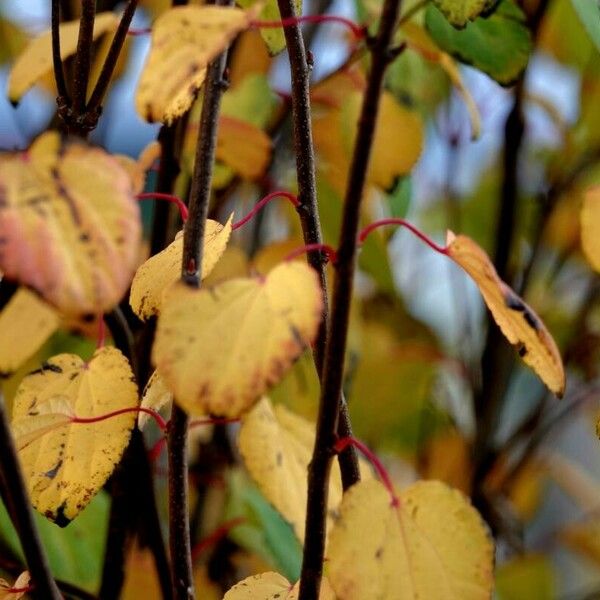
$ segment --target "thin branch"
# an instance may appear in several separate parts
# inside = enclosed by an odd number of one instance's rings
[[[70,103],[69,93],[66,83],[63,64],[61,57],[60,32],[60,0],[52,0],[52,13],[51,18],[52,40],[52,49],[54,76],[58,92],[57,103],[59,108],[66,106]]]
[[[17,453],[13,440],[5,408],[4,399],[0,394],[0,477],[3,481],[3,489],[8,510],[18,534],[35,589],[30,595],[41,600],[61,600],[61,595],[51,573],[34,520],[33,514],[24,479],[20,469]]]
[[[300,217],[304,240],[307,246],[316,247],[323,244],[317,199],[314,149],[312,133],[310,99],[310,77],[311,67],[308,61],[302,33],[298,24],[284,28],[291,69],[292,115],[298,189],[298,197],[300,204],[297,208]],[[308,261],[318,274],[321,288],[324,298],[322,319],[313,351],[317,372],[322,381],[326,341],[328,335],[329,309],[326,270],[327,256],[322,252],[311,252],[308,256]],[[360,480],[360,475],[356,450],[351,446],[338,455],[344,489]],[[340,387],[337,397],[341,406],[340,437],[352,437],[352,431],[347,406]],[[282,19],[289,19],[296,17],[294,0],[277,0]]]
[[[73,121],[70,125],[79,128],[82,124],[76,121],[84,116],[85,110],[93,42],[93,35],[96,10],[96,4],[95,0],[82,0],[82,10],[80,20],[78,41],[75,59],[73,90]]]
[[[344,364],[357,246],[357,236],[360,218],[360,208],[369,164],[385,71],[395,54],[391,52],[391,45],[400,10],[401,0],[386,0],[383,9],[377,34],[370,47],[372,57],[371,68],[363,101],[354,150],[347,186],[335,277],[330,330],[325,351],[322,388],[314,451],[309,471],[308,497],[305,540],[300,588],[300,600],[312,600],[318,597],[322,575],[326,529],[326,519],[330,469],[336,437],[339,409],[339,401],[343,382]]]
[[[112,42],[98,78],[87,105],[86,111],[91,114],[99,114],[101,110],[101,105],[110,83],[126,38],[127,34],[138,4],[138,0],[129,0],[122,15],[121,20],[113,38]]]
[[[215,154],[220,103],[224,88],[223,77],[227,56],[226,50],[210,64],[204,89],[204,95],[196,151],[195,164],[190,193],[189,214],[184,231],[182,270],[182,281],[193,287],[199,287],[204,235],[210,197],[213,166]],[[188,599],[194,598],[188,502],[188,490],[187,479],[188,471],[186,442],[187,438],[188,418],[185,412],[174,404],[168,441],[169,447],[169,524],[174,594],[176,598]],[[220,5],[227,5],[231,2],[224,2]]]

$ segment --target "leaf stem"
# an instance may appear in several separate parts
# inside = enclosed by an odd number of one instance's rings
[[[180,198],[172,194],[161,192],[144,192],[137,195],[136,198],[140,201],[151,199],[155,199],[164,200],[170,202],[174,204],[178,207],[182,221],[185,223],[189,217],[187,205]]]
[[[18,533],[19,537],[35,589],[32,596],[41,600],[61,600],[62,597],[56,584],[52,577],[49,567],[34,520],[33,513],[25,482],[20,468],[17,454],[7,417],[3,396],[0,394],[0,477],[8,511]]]
[[[192,557],[194,561],[208,548],[214,545],[227,535],[231,530],[247,521],[246,517],[240,516],[225,522],[221,525],[205,538],[199,541],[194,547],[192,551]]]
[[[152,409],[144,407],[131,407],[129,408],[118,409],[104,414],[91,417],[82,417],[72,416],[70,422],[77,424],[86,424],[99,422],[124,414],[131,413],[129,412],[143,413],[150,416],[154,419],[161,431],[167,431],[168,427],[167,423],[159,413]]]
[[[330,470],[336,436],[339,412],[339,400],[343,383],[344,365],[355,264],[358,242],[357,238],[360,216],[360,208],[373,141],[385,71],[397,54],[390,51],[402,0],[385,0],[377,34],[369,48],[372,56],[371,67],[367,82],[347,185],[335,276],[330,328],[324,361],[323,377],[314,451],[309,469],[308,496],[306,531],[300,587],[300,600],[312,600],[318,597],[322,575],[326,529],[326,518]]]
[[[63,65],[61,57],[60,30],[60,0],[52,0],[51,19],[52,43],[52,49],[54,76],[58,92],[57,103],[60,108],[66,106],[70,103],[69,92],[66,83]]]
[[[449,253],[447,247],[438,245],[426,235],[409,222],[400,218],[386,218],[372,223],[359,232],[358,241],[361,245],[372,231],[382,226],[389,225],[396,225],[404,227],[410,231],[422,241],[435,251],[446,256]]]
[[[293,193],[279,190],[271,193],[264,197],[258,202],[255,205],[247,215],[232,225],[232,230],[236,230],[247,223],[263,208],[274,199],[279,197],[283,197],[287,199],[297,208],[300,204],[298,198]]]
[[[138,0],[129,0],[124,10],[99,76],[90,97],[86,110],[90,114],[99,116],[103,99],[109,86],[121,52],[128,33],[129,28],[138,4]]]
[[[291,261],[305,253],[309,253],[319,251],[325,254],[329,262],[333,264],[337,261],[337,255],[335,250],[331,245],[316,243],[314,244],[307,244],[295,249],[284,258],[284,261]]]
[[[73,112],[72,121],[69,125],[77,129],[79,134],[87,132],[81,120],[84,115],[85,111],[89,77],[90,72],[94,25],[96,12],[96,0],[81,0],[81,13],[77,49],[75,57],[73,89]]]
[[[324,15],[319,14],[315,15],[306,15],[285,17],[280,20],[251,20],[250,26],[256,28],[283,28],[294,27],[304,23],[320,24],[325,23],[338,23],[348,28],[353,34],[356,39],[364,39],[366,36],[366,28],[347,18],[337,15]]]

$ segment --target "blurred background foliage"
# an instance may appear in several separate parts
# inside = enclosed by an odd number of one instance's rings
[[[568,371],[567,393],[558,402],[494,334],[477,291],[460,270],[404,232],[384,229],[371,236],[361,251],[350,335],[345,389],[356,434],[381,454],[399,485],[421,477],[443,479],[471,495],[497,538],[497,597],[502,600],[600,598],[600,447],[596,434],[600,337],[599,282],[580,252],[579,215],[583,190],[600,182],[600,14],[594,0],[502,0],[494,12],[456,31],[432,4],[404,1],[403,13],[414,10],[414,17],[396,35],[409,46],[389,70],[364,207],[364,223],[386,216],[407,217],[441,242],[448,228],[471,236],[494,257],[508,244],[507,259],[499,271],[540,314],[559,343]],[[220,598],[220,591],[246,575],[274,567],[293,580],[300,571],[300,548],[288,525],[267,502],[238,464],[229,429],[195,432],[191,439],[193,532],[197,576],[204,598]],[[286,56],[269,57],[257,31],[238,38],[230,58],[230,87],[223,100],[211,214],[223,221],[233,209],[240,215],[271,189],[295,187],[289,118],[289,74]],[[343,197],[367,63],[363,55],[354,55],[346,30],[326,24],[305,29],[314,58],[312,94],[320,208],[325,241],[336,245]],[[65,531],[38,518],[55,576],[93,594],[100,586],[111,484]],[[135,113],[132,94],[149,44],[146,36],[129,39],[99,125],[91,139],[111,151],[136,156],[158,134],[158,126],[145,124]],[[215,281],[253,270],[266,272],[302,241],[294,211],[282,203],[272,206],[239,233],[210,279]],[[54,84],[48,76],[14,108],[0,95],[0,149],[24,149],[38,133],[55,124]],[[0,83],[4,87],[11,64],[29,38],[48,28],[50,1],[0,0]],[[46,358],[64,350],[88,356],[94,349],[95,327],[67,323],[24,367],[1,385],[9,401],[21,377]],[[309,418],[314,418],[319,386],[310,356],[305,355],[271,396]],[[129,544],[125,598],[159,597],[153,565],[143,540]],[[380,0],[316,0],[304,5],[304,13],[331,12],[373,25],[380,9]],[[200,101],[189,115],[176,190],[184,198],[189,186]],[[21,558],[18,542],[4,510],[0,510],[0,568],[10,573]],[[145,28],[171,4],[168,0],[142,0],[133,25]],[[481,117],[481,136],[472,141],[473,122],[461,90],[449,79],[452,72],[461,78]],[[165,514],[165,456],[153,462],[161,513]],[[220,525],[238,517],[246,519],[213,545],[201,544]],[[179,225],[175,212],[162,212],[172,233]],[[73,18],[77,17],[77,1],[62,2]],[[103,10],[119,10],[119,2],[98,1]],[[144,205],[149,236],[154,207]],[[146,443],[149,448],[159,434],[151,430]]]

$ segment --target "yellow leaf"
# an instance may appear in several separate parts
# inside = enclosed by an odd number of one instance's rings
[[[595,271],[600,272],[600,187],[595,187],[590,189],[585,193],[583,205],[581,213],[581,242],[584,253],[588,261]]]
[[[245,252],[238,246],[229,245],[226,249],[213,270],[203,281],[203,286],[213,286],[225,280],[240,277],[244,277],[248,275],[248,258]]]
[[[6,580],[0,578],[0,600],[20,600],[27,592],[25,591],[7,591],[11,589],[16,590],[26,590],[30,585],[31,577],[29,571],[23,571],[11,586]]]
[[[304,541],[305,527],[307,487],[307,472],[314,446],[315,428],[314,424],[296,415],[281,405],[272,406],[268,399],[263,398],[254,408],[243,416],[238,441],[239,447],[245,466],[265,497],[291,525],[300,541]],[[329,499],[329,515],[334,514],[342,498],[341,477],[337,461],[334,461],[330,478]]]
[[[356,484],[345,493],[340,509],[340,516],[330,534],[328,550],[328,578],[337,596],[347,600],[488,600],[491,596],[493,581],[493,562],[494,548],[486,527],[479,515],[462,494],[437,481],[417,482],[401,493],[397,508],[391,504],[389,491],[379,481],[371,480]]]
[[[264,246],[254,255],[251,265],[252,269],[261,274],[265,274],[274,268],[291,253],[305,244],[300,236],[296,238],[288,239],[274,242]],[[306,259],[304,255],[299,255],[296,260],[305,261]]]
[[[565,386],[565,373],[561,357],[555,342],[543,323],[534,311],[509,287],[500,279],[492,263],[484,250],[468,237],[461,235],[456,236],[449,230],[447,241],[448,255],[468,273],[477,285],[494,319],[509,342],[516,347],[523,361],[532,368],[552,392],[562,397]]]
[[[68,315],[96,314],[109,311],[118,303],[129,286],[138,255],[141,232],[139,207],[134,195],[133,184],[128,174],[111,155],[84,142],[61,138],[55,131],[39,136],[28,152],[0,156],[0,188],[3,192],[0,207],[0,239],[2,243],[0,266],[6,277],[34,288],[46,299]]]
[[[517,557],[499,567],[496,574],[496,592],[499,600],[522,600],[535,594],[535,600],[556,600],[556,593],[553,568],[551,563],[546,556],[535,554],[527,554]]]
[[[160,158],[161,147],[159,143],[155,141],[147,145],[142,151],[137,161],[126,155],[114,155],[114,157],[124,169],[128,172],[133,184],[134,192],[137,194],[142,192],[145,186],[146,178],[146,173],[152,166],[156,160]]]
[[[166,406],[171,404],[173,400],[173,395],[167,387],[162,378],[157,371],[154,371],[144,389],[140,406],[144,408],[151,409],[158,412]],[[143,429],[152,417],[144,412],[140,412],[138,416],[138,428]]]
[[[127,562],[124,571],[125,575],[125,579],[121,593],[118,598],[121,600],[138,600],[142,598],[149,600],[162,598],[162,594],[159,580],[152,552],[147,548],[140,547],[137,540],[131,546],[127,556]]]
[[[562,529],[559,534],[560,540],[569,548],[573,551],[589,559],[598,567],[600,567],[600,520],[594,519],[582,522],[569,524]]]
[[[104,415],[116,410],[138,407],[137,389],[128,360],[114,347],[106,347],[96,351],[90,362],[86,363],[76,355],[64,354],[53,357],[38,371],[31,374],[22,381],[14,400],[12,428],[30,498],[35,508],[60,526],[65,526],[83,509],[101,488],[119,461],[128,443],[135,420],[135,412],[130,412],[93,423],[74,423],[72,417],[87,418]]]
[[[280,380],[296,359],[314,340],[322,314],[323,300],[316,273],[304,263],[283,263],[264,278],[242,278],[229,280],[212,288],[194,289],[182,284],[172,287],[166,297],[158,323],[152,360],[180,405],[191,414],[213,414],[219,416],[236,417],[253,405],[268,388]]]
[[[238,583],[229,590],[225,595],[223,600],[298,600],[299,594],[299,583],[292,585],[286,578],[279,574],[274,572],[267,572],[249,577]],[[319,595],[319,600],[335,600],[335,596],[327,579],[323,578]]]
[[[131,285],[130,304],[134,312],[140,319],[145,320],[160,313],[164,291],[181,278],[183,249],[183,230],[167,248],[150,258],[138,268]],[[232,217],[223,225],[210,219],[206,221],[202,260],[202,278],[208,276],[219,260],[225,249],[231,233]]]
[[[214,6],[182,6],[173,8],[162,14],[154,23],[152,34],[151,49],[139,82],[136,95],[136,106],[139,114],[149,122],[162,121],[169,123],[186,112],[190,107],[205,78],[207,65],[225,49],[238,33],[248,28],[251,19],[254,15],[254,10],[245,11],[240,9]]]
[[[271,138],[258,127],[242,120],[222,115],[219,120],[219,132],[216,149],[216,158],[222,161],[237,172],[241,177],[251,180],[259,178],[265,171],[269,163],[271,155]]]
[[[0,378],[11,374],[36,352],[44,343],[58,328],[60,319],[55,310],[44,302],[34,293],[25,288],[19,288],[0,314]]]
[[[15,103],[40,79],[53,69],[51,31],[49,30],[30,41],[24,50],[17,59],[9,75],[8,88],[8,96],[11,102]],[[76,20],[60,24],[61,57],[62,61],[74,54],[77,48],[79,25],[79,20]],[[110,11],[96,14],[93,37],[96,39],[103,34],[115,30],[119,22],[118,16]]]

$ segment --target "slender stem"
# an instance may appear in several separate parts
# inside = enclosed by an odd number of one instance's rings
[[[232,519],[222,524],[210,534],[195,545],[192,551],[193,559],[196,560],[205,550],[214,545],[220,540],[226,536],[227,536],[230,531],[239,525],[244,523],[247,521],[246,517],[241,516]]]
[[[204,235],[209,203],[217,136],[219,111],[222,94],[224,90],[223,77],[227,56],[226,50],[209,65],[205,86],[189,205],[189,217],[185,225],[184,234],[182,268],[182,280],[192,287],[199,287]],[[170,540],[173,574],[174,595],[178,599],[194,599],[188,502],[187,461],[187,439],[188,417],[176,404],[173,409],[168,441],[169,447],[169,510]],[[229,0],[221,5],[229,5]]]
[[[63,65],[61,57],[60,30],[60,0],[52,0],[52,13],[51,18],[52,40],[52,49],[54,76],[58,92],[57,103],[59,107],[65,106],[70,102],[68,89],[66,83]]]
[[[284,258],[284,261],[290,261],[306,253],[317,252],[322,252],[332,264],[335,264],[337,257],[335,249],[331,246],[327,244],[308,244],[295,249]]]
[[[322,386],[314,451],[309,470],[308,497],[305,540],[299,600],[311,600],[318,597],[322,575],[326,529],[326,519],[330,469],[336,437],[340,395],[343,383],[344,364],[357,246],[357,238],[360,216],[360,209],[371,153],[385,71],[394,56],[390,48],[399,15],[401,0],[385,0],[378,31],[371,47],[372,61],[359,121],[356,142],[349,172],[335,276],[330,330],[325,355]]]
[[[367,226],[358,234],[358,243],[361,245],[372,231],[382,226],[389,225],[398,225],[407,229],[432,249],[440,254],[447,255],[448,251],[447,247],[438,245],[434,242],[430,238],[409,222],[400,218],[387,218],[372,223]]]
[[[74,113],[73,117],[75,121],[83,116],[85,111],[87,93],[90,70],[93,41],[93,35],[96,10],[96,4],[95,0],[82,0],[82,10],[80,20],[78,41],[75,59],[73,90],[73,109]]]
[[[168,429],[166,421],[163,418],[159,413],[152,409],[143,407],[139,407],[123,408],[100,415],[92,417],[81,417],[73,416],[70,421],[70,423],[79,424],[87,424],[99,422],[125,414],[133,412],[146,414],[152,417],[161,431],[165,431]]]
[[[179,198],[171,194],[160,192],[145,192],[139,194],[136,196],[137,200],[157,199],[162,200],[173,203],[178,207],[182,221],[185,223],[188,218],[188,209],[184,202]]]
[[[292,115],[297,177],[300,204],[297,208],[300,217],[305,245],[318,245],[323,243],[317,199],[315,162],[311,118],[310,91],[310,77],[311,67],[308,60],[300,26],[296,24],[285,27],[284,32],[289,56],[291,73]],[[325,267],[327,258],[320,252],[311,252],[308,256],[308,261],[318,274],[324,299],[322,318],[313,352],[317,372],[322,382],[323,375],[325,348],[327,342],[329,323],[329,309],[327,280]],[[354,448],[350,447],[339,455],[339,460],[344,490],[361,479],[357,456]],[[353,435],[347,406],[341,388],[335,399],[341,404],[340,435],[345,437]],[[282,19],[290,19],[296,17],[294,0],[277,0]]]
[[[0,394],[0,479],[2,479],[7,508],[17,530],[19,537],[35,589],[32,596],[41,600],[61,600],[61,595],[55,582],[52,577],[47,559],[44,552],[35,523],[27,490],[19,464],[5,408],[4,399]]]
[[[120,54],[128,33],[129,28],[138,4],[138,0],[129,0],[125,8],[118,27],[114,35],[112,42],[87,106],[87,112],[92,113],[99,114],[102,102],[111,81]]]
[[[310,23],[315,24],[328,23],[337,23],[346,27],[352,32],[356,39],[363,39],[367,33],[364,27],[349,19],[338,15],[307,15],[297,16],[295,15],[283,17],[282,13],[282,19],[269,21],[259,20],[251,20],[250,26],[257,28],[282,28],[294,27],[302,23]]]
[[[270,202],[279,197],[287,198],[295,207],[299,207],[299,201],[295,195],[290,192],[284,191],[274,191],[261,199],[252,209],[247,215],[232,225],[232,230],[236,230],[250,221],[255,216]]]

